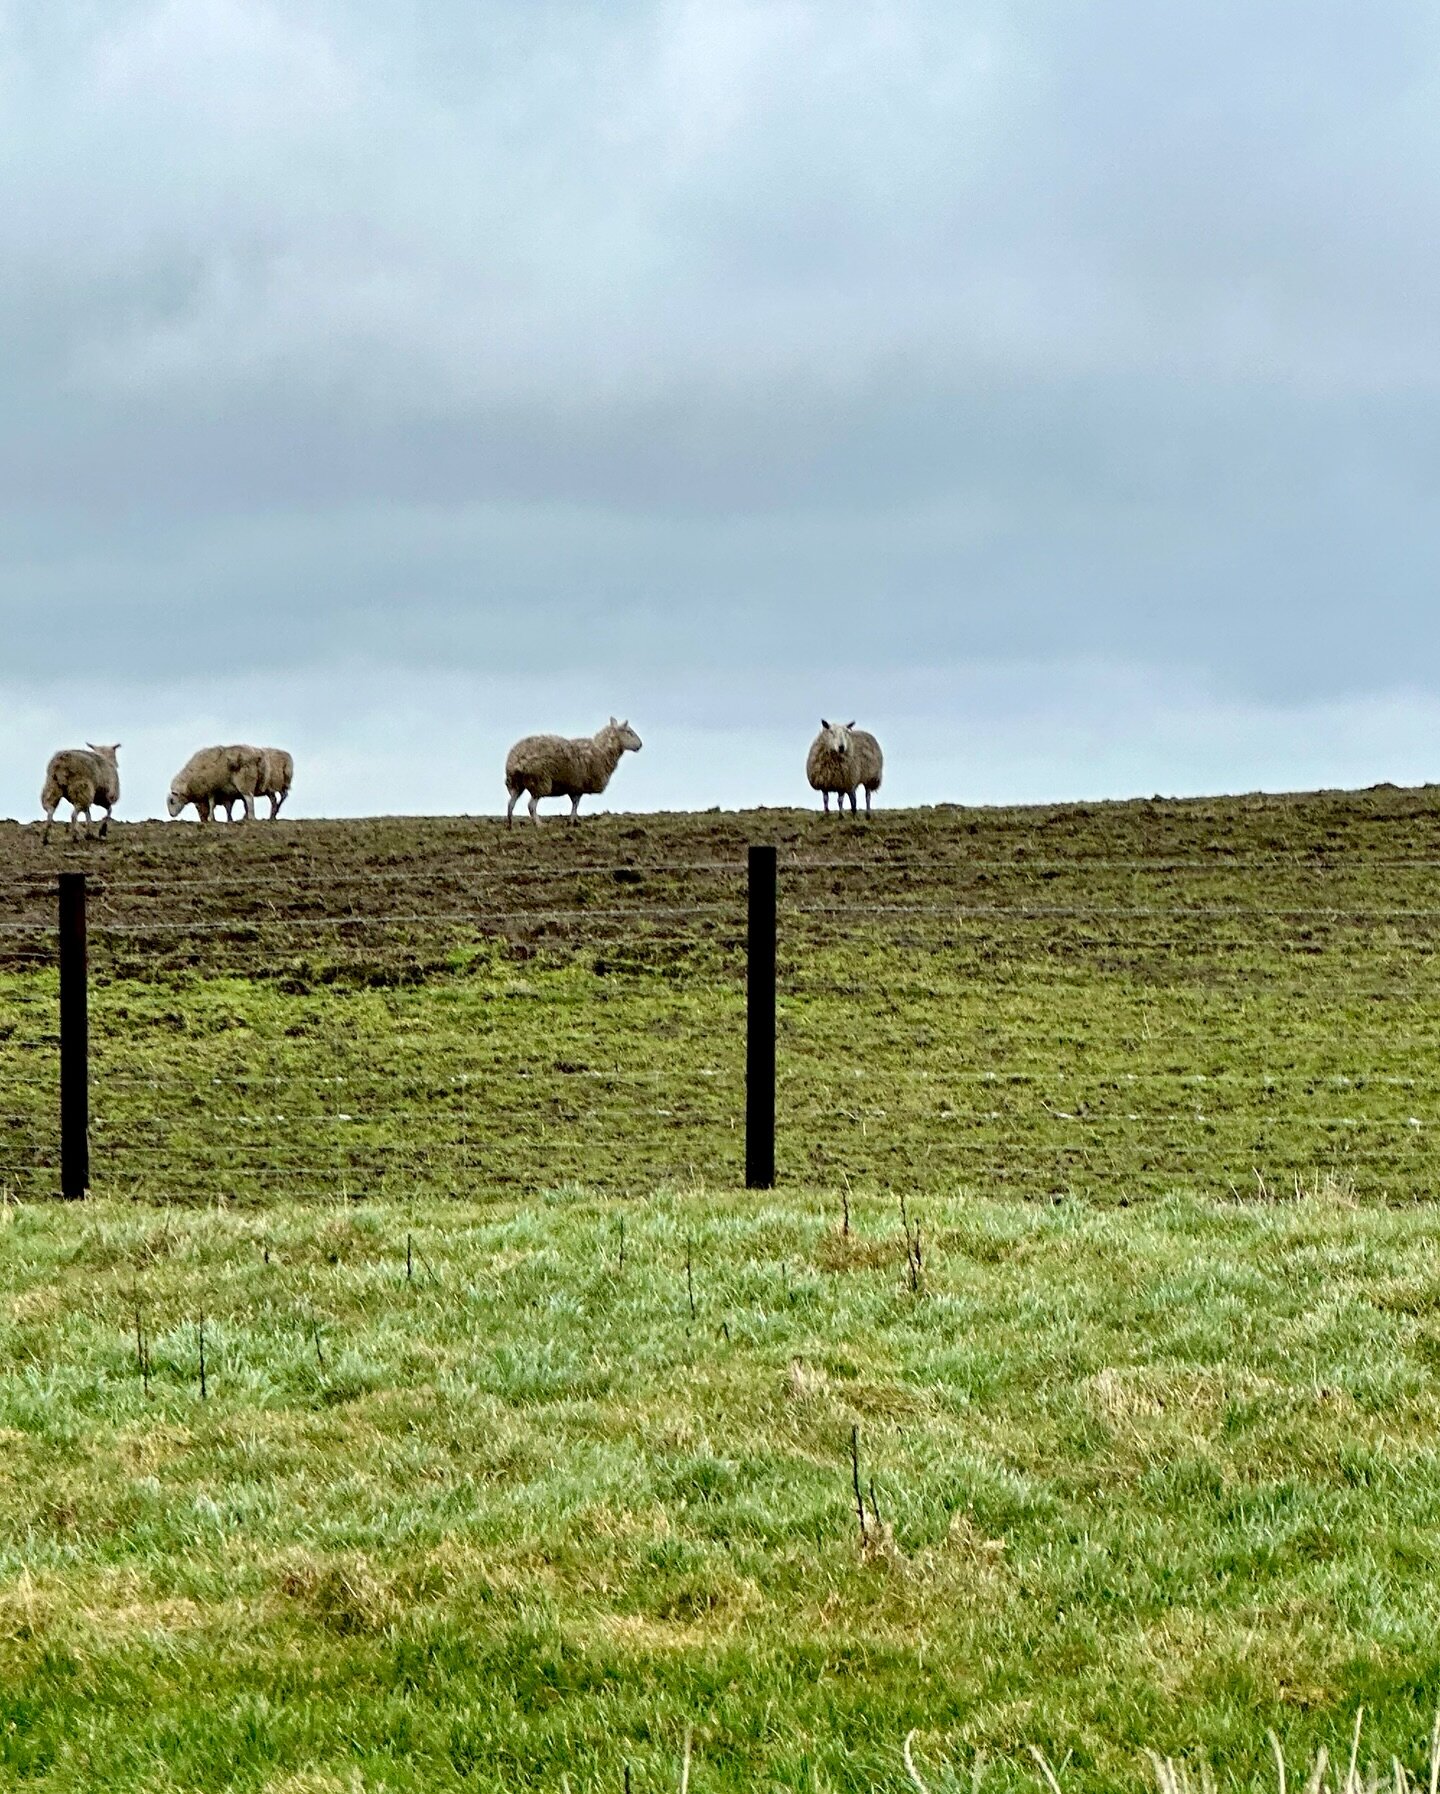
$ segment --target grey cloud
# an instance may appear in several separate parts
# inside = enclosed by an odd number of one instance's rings
[[[0,2],[0,679],[43,693],[47,718],[74,675],[35,616],[64,609],[122,694],[169,702],[207,661],[244,678],[282,661],[303,683],[390,668],[412,693],[437,671],[585,689],[715,690],[716,728],[856,682],[907,722],[936,677],[962,709],[982,668],[1045,666],[1048,700],[1079,715],[1100,669],[1272,715],[1363,700],[1372,719],[1434,653],[1440,310],[1440,25],[1420,4],[1115,5],[956,8],[939,0],[688,0],[393,7],[188,0],[45,9]],[[1078,738],[1108,778],[1130,762],[1097,746],[1101,721],[1054,750],[1067,777]]]

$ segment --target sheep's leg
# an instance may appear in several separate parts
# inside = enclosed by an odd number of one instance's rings
[[[872,794],[871,787],[867,785],[865,788],[867,819],[871,814],[871,802]]]
[[[109,825],[111,817],[111,806],[105,805],[105,815],[99,830],[99,838],[103,840],[107,838]]]
[[[255,821],[255,809],[254,798],[252,794],[244,793],[241,800],[244,807],[243,821],[248,822]]]
[[[510,793],[506,813],[507,826],[513,826],[513,811],[521,793],[519,788]]]
[[[577,793],[572,799],[572,808],[569,819],[572,824],[578,820],[578,812],[580,797]]]
[[[195,799],[197,812],[202,823],[208,825],[212,818],[212,808],[211,801],[207,798]]]
[[[42,839],[42,845],[48,845],[53,824],[54,805],[46,810],[46,824]]]
[[[538,794],[532,793],[529,799],[528,808],[530,817],[535,826],[539,826],[541,821],[538,811]]]
[[[828,815],[830,808],[830,794],[828,790],[822,791],[822,797],[824,812]]]

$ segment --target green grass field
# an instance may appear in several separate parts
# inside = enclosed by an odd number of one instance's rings
[[[1297,1765],[1323,1743],[1343,1755],[1356,1706],[1367,1708],[1366,1754],[1420,1771],[1440,1690],[1440,1245],[1435,962],[1440,805],[1432,792],[1392,792],[1047,810],[888,814],[868,829],[796,816],[613,818],[533,836],[464,820],[200,830],[143,825],[87,850],[0,825],[0,1328],[0,1785],[45,1790],[374,1791],[677,1786],[686,1728],[701,1789],[899,1789],[907,1732],[929,1787],[1034,1785],[1033,1743],[1077,1791],[1142,1784],[1147,1748],[1209,1760],[1228,1785],[1274,1787],[1268,1726]],[[781,1187],[740,1190],[744,842],[768,837],[782,845]],[[53,1204],[55,981],[48,935],[57,867],[94,871],[95,1196]],[[863,1537],[850,1484],[853,1428],[867,1510]]]

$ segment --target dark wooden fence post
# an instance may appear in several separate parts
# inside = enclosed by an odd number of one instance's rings
[[[61,1195],[66,1198],[84,1198],[89,1188],[88,970],[86,914],[86,876],[83,872],[59,874],[60,1069]]]
[[[775,1184],[777,914],[777,848],[772,845],[751,845],[748,857],[748,954],[746,1100],[746,1187],[753,1189],[771,1189]]]

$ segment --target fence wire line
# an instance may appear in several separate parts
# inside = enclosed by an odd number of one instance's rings
[[[433,947],[433,936],[450,928],[468,928],[498,938],[507,928],[545,923],[574,928],[587,920],[622,921],[640,924],[627,939],[648,945],[685,942],[695,937],[682,930],[659,931],[653,923],[681,919],[703,923],[706,930],[742,930],[746,921],[742,908],[710,905],[681,908],[606,910],[581,907],[569,910],[325,916],[315,917],[241,916],[203,920],[136,922],[90,921],[91,951],[110,939],[145,941],[160,936],[230,936],[238,946],[248,936],[288,931],[312,933],[328,929],[354,931],[407,927],[417,930],[413,948]],[[1440,911],[1313,909],[1278,910],[1050,910],[980,907],[795,905],[781,911],[782,922],[786,914],[902,923],[912,919],[938,920],[959,928],[978,920],[1003,926],[1110,916],[1138,922],[1285,920],[1354,928],[1383,922],[1440,922]],[[1058,938],[1063,944],[1144,948],[1162,947],[1258,949],[1274,944],[1226,931],[1202,940],[1191,935],[1068,930]],[[56,948],[30,952],[0,946],[0,961],[53,965],[58,957]],[[591,938],[584,943],[590,949],[620,950],[628,937]],[[25,932],[25,925],[0,924],[0,934]],[[1411,942],[1418,955],[1434,949],[1434,942]],[[876,936],[876,945],[904,945]],[[707,932],[697,944],[717,945]]]
[[[1262,906],[1258,905],[971,904],[781,901],[779,915],[855,916],[864,918],[921,917],[1039,920],[1117,918],[1129,921],[1223,920],[1240,923],[1252,920],[1359,922],[1440,920],[1440,908],[1362,907],[1343,905]],[[692,920],[707,917],[743,917],[744,897],[738,893],[730,902],[648,905],[641,900],[629,905],[576,904],[561,908],[492,907],[424,912],[329,912],[320,916],[257,914],[174,920],[110,920],[102,914],[91,915],[90,932],[111,935],[141,935],[281,928],[424,926],[472,922],[608,920],[644,921],[651,917]],[[58,940],[55,925],[38,921],[0,921],[0,932]]]
[[[857,1067],[850,1075],[855,1081],[990,1085],[1033,1084],[1100,1090],[1163,1083],[1252,1086],[1284,1093],[1299,1084],[1310,1090],[1376,1087],[1398,1089],[1431,1088],[1431,1081],[1373,1069],[1325,1073],[1294,1068],[1280,1072],[1243,1071],[1199,1072],[1170,1067],[1092,1076],[1077,1066],[1053,1065],[1041,1070],[1009,1065],[990,1069],[901,1067],[878,1074]],[[392,1088],[405,1072],[362,1070],[317,1075],[300,1069],[282,1074],[202,1073],[190,1078],[129,1073],[108,1067],[102,1042],[100,1051],[92,1051],[92,1067],[97,1087],[195,1095],[208,1089],[255,1088],[294,1090]],[[449,1085],[431,1086],[436,1096],[453,1096],[511,1079],[525,1083],[561,1079],[588,1079],[645,1088],[677,1075],[671,1072],[616,1072],[590,1067],[560,1071],[552,1064],[514,1065],[508,1062],[459,1075]],[[55,1076],[0,1072],[0,1090],[54,1090]],[[784,1079],[827,1074],[824,1065],[811,1074],[808,1063],[782,1047],[778,1071]],[[696,1076],[739,1077],[739,1047],[735,1065],[699,1068]],[[58,1054],[59,1041],[27,1044]],[[1206,1044],[1214,1044],[1216,1036],[1205,1034]]]
[[[651,917],[694,919],[707,916],[734,915],[734,905],[697,905],[617,908],[579,905],[569,909],[472,911],[417,913],[327,915],[319,917],[249,916],[219,919],[142,922],[116,922],[92,918],[91,933],[125,936],[247,931],[253,929],[292,928],[296,929],[412,926],[429,928],[453,923],[500,923],[520,921],[571,921],[586,919],[644,921]]]
[[[856,1081],[903,1082],[1082,1085],[1096,1090],[1127,1088],[1155,1082],[1251,1085],[1280,1091],[1299,1082],[1313,1091],[1377,1086],[1389,1089],[1432,1087],[1431,1081],[1377,1070],[1341,1073],[1232,1071],[1202,1072],[1166,1069],[1111,1073],[1091,1078],[1077,1069],[998,1068],[983,1070],[940,1067],[932,1070],[901,1067],[879,1073],[856,1067],[848,1075]],[[394,1073],[248,1076],[221,1073],[187,1079],[113,1072],[92,1057],[97,1081],[109,1088],[196,1093],[203,1089],[232,1086],[273,1088],[355,1086],[368,1077],[379,1087],[389,1088],[399,1080]],[[586,1078],[647,1088],[676,1074],[667,1071],[639,1072],[539,1064],[518,1066],[508,1063],[454,1076],[448,1083],[431,1085],[428,1092],[437,1098],[484,1091],[500,1080],[529,1081]],[[683,1067],[684,1073],[703,1076],[740,1075],[743,1069],[737,1044],[735,1063],[727,1067]],[[781,1074],[798,1077],[806,1074],[807,1065],[781,1050]],[[28,1082],[0,1076],[0,1089]],[[50,1080],[28,1080],[30,1084],[49,1088]]]
[[[160,1159],[180,1171],[216,1173],[242,1180],[287,1178],[413,1175],[419,1169],[447,1177],[458,1171],[476,1171],[497,1182],[534,1182],[512,1169],[501,1154],[460,1159],[421,1152],[407,1161],[368,1165],[362,1160],[318,1162],[260,1162],[246,1156],[244,1164],[175,1157],[163,1149],[121,1148],[127,1158],[146,1160]],[[1091,1156],[1086,1149],[1071,1144],[1034,1155],[1006,1151],[1003,1160],[985,1160],[981,1154],[994,1154],[1004,1147],[1004,1139],[986,1138],[966,1154],[965,1177],[974,1176],[979,1168],[1003,1182],[1018,1172],[1039,1172],[1052,1177],[1058,1169],[1074,1170]],[[1253,1142],[1230,1149],[1256,1173],[1260,1170],[1251,1154],[1265,1154],[1264,1169],[1271,1172],[1374,1165],[1393,1168],[1398,1157],[1394,1152],[1346,1150],[1333,1161],[1319,1160],[1308,1151],[1287,1147],[1284,1157],[1273,1157],[1277,1142]],[[1159,1145],[1176,1151],[1182,1165],[1120,1167],[1112,1158],[1090,1168],[1108,1175],[1122,1171],[1127,1183],[1147,1178],[1172,1179],[1182,1167],[1189,1142],[1170,1140]],[[516,1147],[595,1160],[594,1141],[516,1136]],[[840,1154],[820,1147],[781,1150],[782,1163],[806,1162],[827,1169],[842,1163]],[[698,1156],[681,1157],[678,1148],[667,1151],[664,1142],[652,1142],[641,1149],[641,1159],[696,1167]],[[916,1160],[914,1151],[871,1140],[872,1158]],[[34,1175],[57,1172],[59,1166],[41,1156],[32,1163],[13,1163],[12,1170]],[[120,1167],[114,1177],[120,1183],[136,1176]],[[925,1147],[919,1158],[950,1157],[949,1150],[937,1155]]]
[[[308,876],[286,871],[272,876],[241,869],[230,875],[182,876],[159,874],[152,878],[111,879],[104,872],[92,873],[92,894],[102,897],[114,891],[147,896],[199,889],[330,889],[348,884],[440,884],[488,874],[488,882],[557,882],[582,877],[727,873],[743,879],[746,863],[743,852],[732,858],[681,862],[634,860],[577,861],[568,866],[470,865],[457,869],[440,865],[424,870],[371,870],[315,865]],[[862,859],[780,858],[781,874],[834,872],[881,873],[891,870],[966,870],[1053,874],[1096,870],[1221,873],[1282,867],[1325,876],[1347,875],[1351,870],[1345,849],[1295,849],[1280,852],[1208,857],[1039,856],[883,855]],[[53,891],[55,871],[39,871],[0,878],[0,890]],[[1367,868],[1426,871],[1440,869],[1440,858],[1404,857],[1366,859]]]
[[[1102,904],[1030,905],[981,905],[802,903],[782,904],[781,913],[828,915],[935,915],[953,917],[1013,917],[1048,920],[1113,916],[1131,920],[1222,919],[1241,921],[1253,919],[1326,920],[1440,920],[1440,909],[1365,909],[1349,906],[1282,906],[1220,905],[1171,906]]]
[[[1364,1129],[1409,1136],[1436,1126],[1436,1116],[1391,1117],[1277,1114],[1270,1110],[1236,1109],[1155,1113],[1094,1110],[1084,1113],[1062,1110],[1044,1102],[1023,1108],[951,1111],[947,1119],[972,1127],[1043,1119],[1101,1131],[1180,1126],[1262,1131],[1275,1128]],[[227,1125],[244,1129],[285,1129],[313,1133],[358,1131],[371,1124],[404,1117],[404,1112],[322,1116],[226,1117]],[[485,1144],[470,1134],[434,1134],[403,1144],[364,1139],[357,1142],[355,1152],[390,1155],[471,1148]],[[160,1116],[101,1116],[92,1117],[92,1128],[99,1134],[123,1135],[129,1130],[194,1135],[192,1118]],[[887,1117],[891,1111],[878,1105],[862,1108],[846,1102],[843,1092],[832,1091],[837,1112],[859,1119]],[[673,1107],[633,1108],[630,1112],[665,1120],[691,1112],[691,1106],[681,1101]],[[195,1157],[214,1151],[247,1152],[245,1142],[230,1146],[207,1139],[196,1143],[196,1150],[182,1156]],[[143,1140],[111,1140],[121,1150],[169,1153],[169,1149]]]

